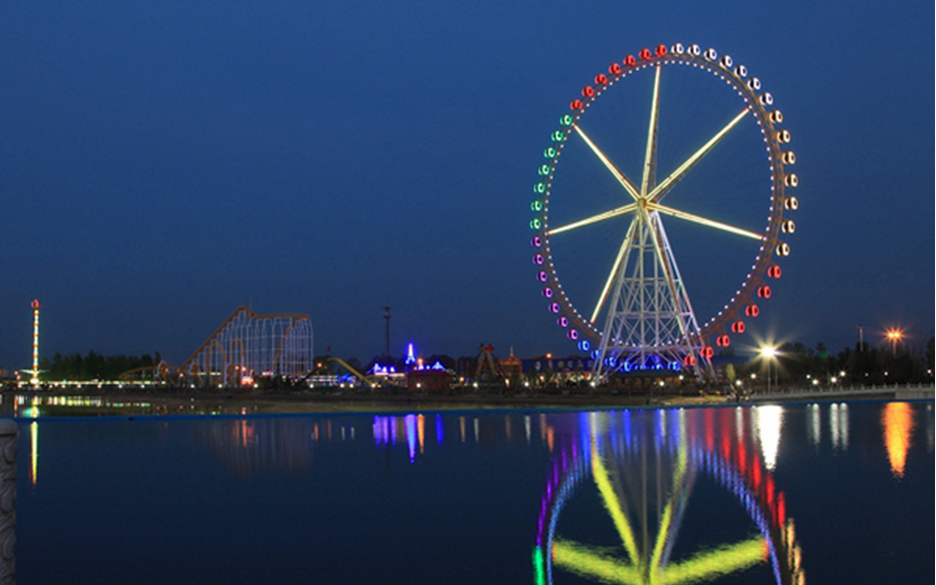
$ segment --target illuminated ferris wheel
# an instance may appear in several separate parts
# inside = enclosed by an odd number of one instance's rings
[[[533,261],[547,307],[568,337],[595,359],[594,379],[601,380],[613,371],[643,369],[690,370],[701,378],[710,373],[714,347],[728,348],[733,334],[743,334],[746,321],[758,316],[761,303],[771,297],[770,280],[781,276],[778,260],[791,253],[783,238],[795,230],[794,222],[783,215],[798,208],[798,198],[787,192],[798,185],[798,177],[787,169],[796,162],[782,113],[773,106],[773,97],[744,66],[710,48],[677,44],[641,50],[597,75],[561,118],[540,165],[532,203]]]

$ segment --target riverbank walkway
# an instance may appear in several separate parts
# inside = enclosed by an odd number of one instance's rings
[[[752,402],[805,400],[868,399],[902,400],[921,399],[934,399],[934,383],[927,384],[905,385],[836,386],[822,387],[815,386],[811,387],[783,388],[776,389],[769,392],[756,392],[747,399]]]

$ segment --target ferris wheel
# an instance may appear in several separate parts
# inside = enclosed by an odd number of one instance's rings
[[[543,154],[531,204],[532,258],[546,307],[569,339],[594,358],[594,379],[601,380],[611,372],[644,369],[689,370],[701,378],[712,373],[711,360],[716,348],[727,348],[772,295],[770,281],[782,276],[778,261],[791,253],[785,237],[795,231],[795,223],[784,215],[799,208],[792,191],[799,181],[788,169],[796,162],[782,115],[759,80],[729,56],[695,45],[677,44],[642,50],[596,75],[560,119]]]

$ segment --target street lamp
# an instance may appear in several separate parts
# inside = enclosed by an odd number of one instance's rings
[[[759,355],[766,360],[767,366],[767,393],[769,394],[770,390],[771,374],[770,370],[771,362],[777,355],[777,349],[775,346],[767,345],[759,347]]]
[[[893,354],[896,355],[896,351],[897,343],[903,339],[904,335],[904,330],[897,328],[891,328],[886,331],[885,336],[887,340],[891,342]]]

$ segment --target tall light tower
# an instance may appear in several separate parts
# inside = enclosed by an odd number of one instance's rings
[[[31,304],[33,311],[33,345],[32,362],[31,383],[33,387],[38,387],[39,383],[38,373],[39,375],[39,317],[40,303],[36,298]]]

